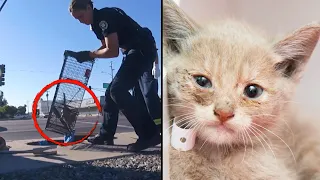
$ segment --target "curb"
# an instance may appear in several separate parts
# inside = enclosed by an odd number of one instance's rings
[[[9,141],[7,142],[7,146],[9,146],[9,150],[18,150],[22,149],[25,150],[29,150],[35,148],[43,147],[43,148],[47,147],[51,147],[55,146],[58,148],[62,148],[62,147],[66,148],[70,148],[77,145],[83,144],[87,144],[86,141],[84,141],[78,144],[69,146],[61,146],[49,144],[50,145],[39,145],[27,144],[30,143],[42,141],[45,139],[41,138],[43,139],[33,139],[23,140]],[[124,132],[122,133],[117,133],[115,136],[117,140],[121,142],[121,143],[119,144],[123,144],[122,142],[132,141],[133,140],[134,142],[137,138],[137,137],[134,132]],[[60,137],[53,139],[58,140],[62,139],[63,141],[63,137],[59,138]],[[82,134],[76,134],[80,136]],[[7,151],[9,151],[8,150],[4,150]]]

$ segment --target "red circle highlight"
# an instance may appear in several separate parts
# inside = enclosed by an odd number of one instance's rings
[[[95,102],[100,113],[101,113],[102,110],[101,109],[100,103],[98,99],[95,95],[93,91],[91,90],[85,85],[79,81],[70,79],[58,79],[60,80],[56,80],[45,86],[36,96],[33,103],[32,110],[32,116],[34,123],[34,125],[35,127],[42,137],[48,141],[61,146],[68,146],[77,144],[82,142],[86,139],[92,134],[96,127],[98,123],[98,119],[96,122],[93,127],[86,136],[79,140],[74,142],[62,143],[56,141],[47,136],[42,130],[39,125],[37,121],[36,113],[38,102],[43,94],[49,89],[53,86],[58,84],[61,83],[65,83],[74,84],[79,86],[85,89],[91,95]]]

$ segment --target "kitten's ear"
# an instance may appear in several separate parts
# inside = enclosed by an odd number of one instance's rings
[[[163,45],[166,50],[171,52],[178,53],[181,51],[181,41],[185,39],[189,36],[193,34],[197,28],[197,25],[172,1],[174,0],[163,0]]]
[[[316,46],[319,39],[320,33],[320,23],[312,23],[314,24],[307,25],[299,29],[293,33],[277,43],[274,47],[275,52],[282,57],[281,61],[276,63],[275,68],[282,73],[285,77],[292,78],[295,80],[299,80],[301,76],[303,70],[314,50]]]

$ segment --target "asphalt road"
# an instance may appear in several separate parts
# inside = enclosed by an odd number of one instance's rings
[[[8,121],[0,120],[0,136],[4,137],[5,141],[21,140],[34,139],[42,139],[42,138],[38,131],[35,129],[33,120],[32,119],[28,120],[6,120]],[[99,124],[95,130],[95,132],[99,132],[102,120],[101,116],[99,117],[79,117],[76,124],[76,134],[80,133],[83,134],[88,133],[93,126],[96,121],[99,120]],[[119,120],[118,124],[117,133],[124,132],[130,132],[134,131],[131,125],[128,121],[124,116],[119,116]],[[46,123],[47,119],[39,118],[38,123],[43,131],[51,138],[58,138],[62,137],[62,135],[52,132],[44,130]]]

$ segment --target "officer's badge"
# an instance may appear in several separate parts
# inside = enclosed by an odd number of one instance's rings
[[[102,21],[99,23],[99,27],[103,30],[106,30],[108,27],[108,23],[106,21]]]

